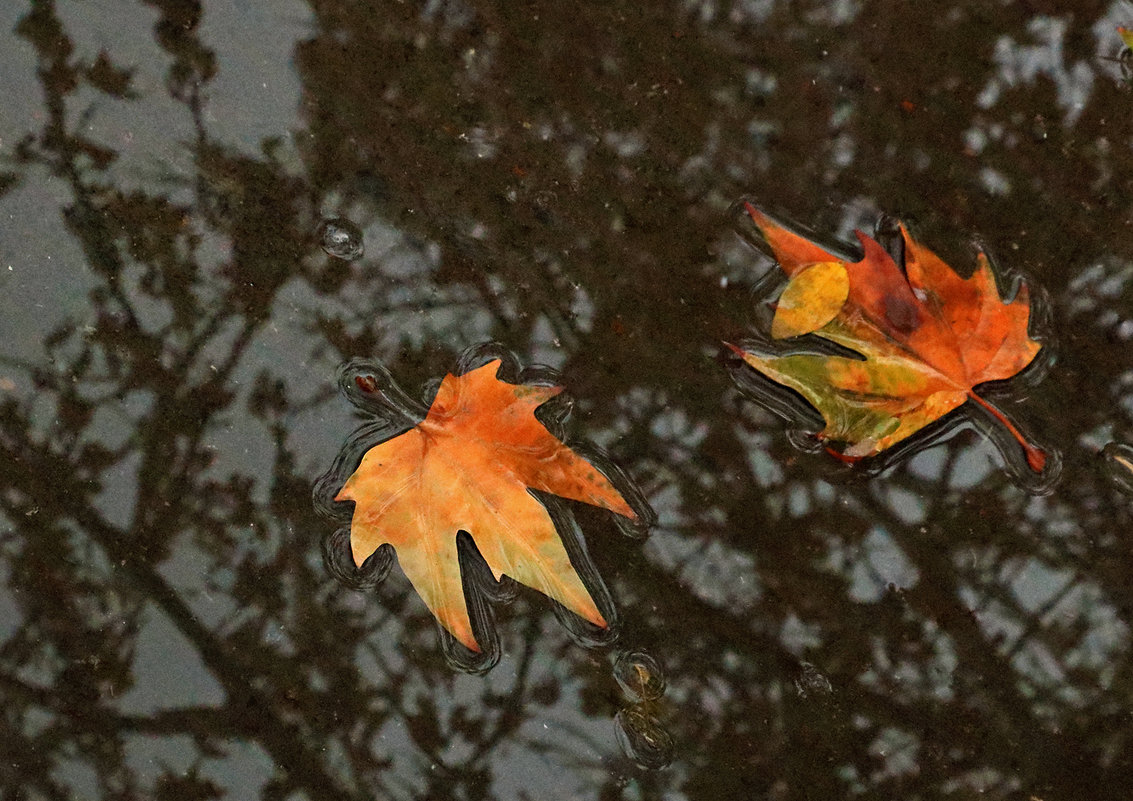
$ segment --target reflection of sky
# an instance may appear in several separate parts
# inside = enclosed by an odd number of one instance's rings
[[[977,101],[980,107],[986,109],[996,104],[1004,91],[1025,83],[1031,83],[1041,76],[1052,81],[1057,89],[1057,102],[1064,115],[1064,124],[1072,125],[1082,113],[1089,99],[1094,79],[1093,68],[1083,60],[1067,64],[1064,42],[1072,17],[1057,18],[1039,15],[1030,20],[1027,26],[1031,41],[1020,43],[1008,35],[997,40],[994,57],[999,69],[998,75],[987,84]]]

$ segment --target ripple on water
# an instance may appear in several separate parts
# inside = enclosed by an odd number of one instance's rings
[[[360,228],[352,222],[344,218],[335,217],[323,220],[318,229],[317,236],[321,247],[327,254],[335,258],[350,261],[360,258],[364,252],[363,234]]]

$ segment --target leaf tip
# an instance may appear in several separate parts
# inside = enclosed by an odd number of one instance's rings
[[[1041,473],[1045,468],[1047,460],[1047,454],[1041,449],[1028,443],[1024,443],[1026,457],[1029,467],[1037,473]]]
[[[350,540],[350,547],[352,560],[357,568],[361,568],[369,554],[364,553],[364,548],[361,547],[354,536],[353,528],[352,526]]]
[[[461,643],[469,650],[477,654],[482,653],[482,649],[474,638],[469,637],[468,639],[460,639]]]
[[[837,261],[838,257],[805,236],[780,223],[773,217],[768,215],[748,201],[743,201],[743,208],[754,223],[763,241],[770,250],[781,270],[790,276],[802,267],[819,262]]]
[[[998,409],[973,391],[968,391],[968,397],[986,410],[1000,422],[1010,433],[1023,449],[1028,466],[1035,472],[1040,473],[1044,470],[1048,458],[1045,451],[1029,442],[1019,429]]]
[[[596,627],[605,629],[610,626],[600,611],[589,593],[584,591],[581,595],[576,596],[564,605],[572,612]]]
[[[891,262],[896,266],[893,258],[885,248],[873,237],[859,229],[855,229],[854,233],[860,244],[863,250],[863,261],[874,261],[879,260]],[[912,246],[916,248],[916,243],[912,241]]]

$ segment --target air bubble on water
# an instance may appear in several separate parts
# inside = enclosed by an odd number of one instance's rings
[[[347,219],[337,217],[324,220],[320,225],[317,232],[320,245],[327,254],[335,258],[350,261],[360,258],[364,253],[363,234],[359,227]]]
[[[816,666],[808,662],[802,662],[800,666],[800,672],[793,681],[799,698],[817,697],[830,695],[833,691],[832,685],[828,678],[818,670]]]
[[[620,654],[616,659],[613,670],[615,678],[621,688],[628,698],[637,701],[654,701],[661,698],[665,691],[665,680],[658,663],[653,657],[642,651],[630,651]]]
[[[634,705],[619,711],[615,718],[618,740],[625,754],[643,768],[658,770],[668,766],[672,760],[674,745],[671,735],[643,705]]]
[[[1133,495],[1133,447],[1127,444],[1115,442],[1110,442],[1102,450],[1105,471],[1112,484],[1126,494]]]

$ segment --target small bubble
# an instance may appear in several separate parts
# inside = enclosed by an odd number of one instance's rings
[[[641,651],[629,651],[620,654],[615,662],[613,672],[619,685],[628,698],[639,701],[654,701],[661,698],[665,691],[665,680],[658,664],[652,656]]]
[[[330,256],[347,261],[351,261],[361,257],[364,251],[362,232],[357,225],[346,219],[337,217],[324,220],[318,228],[317,235],[322,249]]]
[[[672,759],[674,747],[671,735],[649,711],[640,705],[633,705],[617,713],[616,718],[618,740],[625,754],[643,768],[658,770],[668,766]]]
[[[1127,444],[1115,442],[1110,442],[1102,449],[1102,455],[1105,462],[1105,471],[1110,481],[1124,493],[1133,495],[1133,447]]]
[[[797,693],[800,698],[814,697],[830,695],[833,691],[832,685],[828,678],[819,671],[815,665],[803,661],[799,675],[795,678],[794,682]]]

